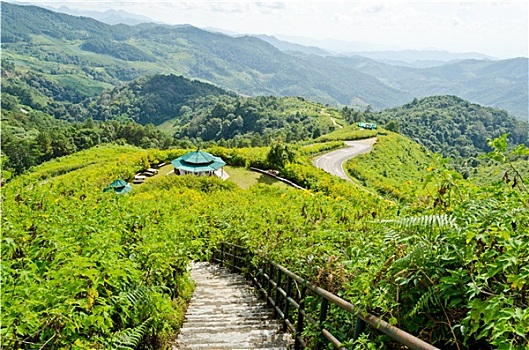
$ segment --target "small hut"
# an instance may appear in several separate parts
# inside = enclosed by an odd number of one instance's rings
[[[114,191],[115,193],[120,194],[125,194],[131,191],[133,189],[132,188],[126,181],[122,180],[114,180],[108,187],[104,189],[104,192]]]
[[[220,157],[216,157],[204,151],[196,150],[198,151],[190,152],[170,162],[174,167],[174,172],[179,175],[192,174],[200,176],[217,176],[224,179],[224,172],[222,168],[226,164]]]

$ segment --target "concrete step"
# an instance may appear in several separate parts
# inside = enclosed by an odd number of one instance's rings
[[[195,321],[191,320],[186,320],[184,326],[181,328],[184,329],[187,327],[192,328],[200,328],[209,327],[210,329],[214,329],[217,327],[229,327],[248,326],[252,327],[259,326],[277,325],[277,321],[272,319],[268,319],[264,320],[260,319],[244,319],[239,319],[223,320],[221,321],[217,320],[211,321],[209,320],[199,319]]]
[[[221,324],[223,325],[213,324],[206,325],[204,324],[200,324],[196,326],[187,326],[180,329],[180,335],[191,334],[196,334],[205,332],[218,333],[237,331],[241,332],[254,330],[257,323],[251,324]],[[273,331],[277,332],[278,328],[277,324],[272,322],[265,324],[259,323],[260,329],[267,331]]]
[[[243,333],[236,330],[228,332],[218,333],[211,332],[190,334],[179,334],[179,341],[187,345],[195,344],[210,343],[242,344],[243,343],[259,344],[264,342],[267,343],[276,343],[285,340],[284,335],[277,335],[277,329],[271,330],[254,329],[250,330],[245,330]]]

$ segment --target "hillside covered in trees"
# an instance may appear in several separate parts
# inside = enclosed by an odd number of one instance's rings
[[[7,65],[2,67],[3,80],[2,107],[2,148],[4,170],[10,173],[18,174],[41,162],[108,142],[126,143],[147,148],[154,147],[163,149],[176,145],[194,146],[211,141],[233,146],[264,146],[279,138],[289,142],[307,140],[335,129],[330,116],[341,119],[339,111],[331,109],[324,113],[325,106],[299,98],[259,97],[255,98],[241,97],[209,84],[173,75],[158,75],[140,78],[118,88],[105,91],[98,97],[82,99],[75,89],[66,87],[42,74]]]
[[[299,96],[338,107],[351,106],[362,108],[370,106],[378,110],[401,105],[417,97],[432,95],[458,95],[473,102],[503,108],[519,118],[528,117],[526,80],[528,65],[528,58],[501,61],[467,60],[429,69],[391,66],[362,57],[325,57],[308,54],[285,53],[257,37],[233,37],[188,26],[172,26],[156,24],[124,25],[108,25],[86,17],[77,17],[50,11],[43,8],[2,3],[2,57],[18,65],[29,67],[69,86],[81,86],[84,95],[95,96],[110,84],[114,86],[146,75],[159,74],[174,74],[207,81],[244,95]]]
[[[172,145],[195,144],[210,142],[233,146],[264,146],[279,138],[288,142],[307,141],[318,138],[335,130],[342,135],[337,138],[331,134],[325,138],[345,140],[349,137],[357,138],[346,131],[357,130],[356,123],[363,121],[374,121],[389,130],[400,132],[433,151],[454,159],[459,170],[469,174],[479,162],[478,156],[491,150],[486,141],[508,132],[511,144],[527,143],[527,124],[517,120],[503,111],[477,105],[453,96],[438,96],[413,101],[401,107],[378,112],[363,112],[347,107],[336,109],[298,97],[243,97],[206,83],[174,75],[159,75],[147,76],[105,91],[95,97],[86,97],[75,88],[63,85],[47,75],[7,64],[2,67],[3,81],[2,105],[4,126],[2,130],[6,169],[19,173],[40,162],[106,142],[126,142],[137,146],[166,148]],[[342,125],[347,128],[338,130]]]
[[[455,96],[434,96],[418,100],[416,99],[402,107],[390,109],[372,115],[373,119],[389,128],[400,132],[434,152],[457,161],[472,165],[478,161],[476,158],[486,152],[492,151],[487,141],[508,133],[510,144],[528,143],[528,124],[510,116],[504,111],[471,103]]]
[[[511,116],[505,111],[472,103],[455,96],[434,96],[412,101],[400,107],[377,112],[364,112],[345,107],[340,110],[313,103],[300,98],[277,98],[273,97],[243,98],[233,94],[204,91],[205,95],[198,99],[195,90],[186,89],[185,84],[192,84],[182,77],[170,76],[156,76],[143,78],[114,90],[91,102],[87,115],[95,119],[105,119],[102,115],[115,117],[121,115],[144,124],[149,123],[159,125],[165,122],[161,128],[173,127],[177,132],[176,137],[187,137],[208,140],[230,139],[239,134],[250,134],[256,132],[262,136],[270,135],[273,130],[290,130],[288,141],[296,141],[319,137],[336,128],[328,121],[333,117],[354,124],[363,121],[374,121],[390,130],[400,132],[436,153],[452,158],[474,158],[491,150],[486,141],[508,133],[510,143],[517,144],[528,142],[528,124]],[[159,84],[160,89],[153,88]]]
[[[85,116],[99,120],[117,119],[122,120],[132,120],[144,125],[150,123],[156,125],[163,131],[174,135],[175,139],[187,138],[208,141],[228,140],[236,137],[251,138],[254,134],[266,140],[281,137],[288,141],[299,141],[317,137],[334,129],[326,107],[318,103],[311,102],[301,98],[264,96],[252,98],[238,96],[207,84],[171,75],[167,76],[155,75],[155,76],[140,78],[84,103],[87,108]],[[332,109],[333,116],[340,118],[339,111]]]

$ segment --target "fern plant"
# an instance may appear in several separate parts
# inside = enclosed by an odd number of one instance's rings
[[[126,350],[134,350],[140,345],[142,340],[146,334],[149,329],[150,318],[149,318],[139,325],[135,327],[125,329],[121,331],[115,333],[112,339],[111,343],[113,349]]]

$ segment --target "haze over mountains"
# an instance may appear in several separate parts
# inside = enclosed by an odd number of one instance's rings
[[[244,95],[295,95],[338,106],[350,105],[359,108],[370,106],[377,109],[399,106],[415,98],[443,94],[456,95],[473,102],[504,109],[519,118],[526,119],[528,115],[528,94],[527,90],[528,58],[493,61],[481,54],[462,54],[454,55],[438,52],[415,52],[361,53],[365,56],[326,55],[326,50],[286,42],[273,37],[234,37],[189,26],[173,26],[158,24],[120,25],[107,25],[88,18],[71,16],[31,6],[21,6],[2,3],[2,42],[4,58],[20,62],[70,84],[75,80],[91,85],[87,95],[93,95],[109,87],[147,74],[162,73],[173,73],[208,81]],[[388,65],[387,58],[395,58]]]
[[[496,58],[487,55],[475,52],[455,53],[437,49],[421,50],[399,49],[395,47],[384,47],[380,45],[361,42],[355,42],[333,39],[316,39],[305,37],[298,37],[283,35],[254,35],[235,32],[211,27],[201,28],[202,29],[235,37],[248,35],[256,37],[271,44],[282,51],[297,51],[309,54],[314,54],[323,56],[332,55],[360,56],[395,65],[411,66],[421,68],[441,65],[447,62],[466,59],[493,60]],[[110,25],[120,24],[133,25],[144,23],[157,23],[146,16],[138,15],[122,10],[93,11],[72,9],[64,5],[58,8],[47,6],[43,7],[53,11],[76,16],[89,17]]]

